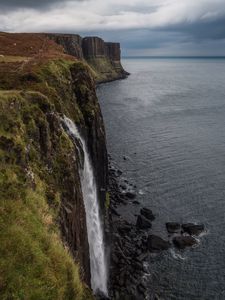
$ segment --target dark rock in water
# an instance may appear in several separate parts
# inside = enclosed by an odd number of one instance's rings
[[[192,223],[188,223],[186,224],[182,224],[182,228],[184,232],[186,232],[191,235],[198,235],[204,231],[204,226],[203,224],[199,225],[197,225]]]
[[[134,199],[136,196],[137,195],[133,192],[126,192],[125,196],[130,199]]]
[[[123,184],[120,184],[120,186],[122,190],[126,190],[127,189],[127,185]]]
[[[139,215],[137,219],[136,226],[140,229],[148,229],[152,227],[152,225],[150,221],[143,216],[141,215]]]
[[[136,201],[131,202],[136,205],[140,205],[140,202],[139,202],[135,200]]]
[[[148,236],[147,245],[150,252],[159,251],[168,250],[170,247],[170,243],[167,241],[166,241],[159,237],[154,235],[150,235]]]
[[[117,173],[119,176],[122,175],[122,171],[118,169],[117,172]]]
[[[184,248],[193,246],[193,245],[197,244],[196,238],[195,240],[193,237],[189,236],[176,236],[178,237],[174,237],[173,242],[176,247],[180,249],[184,249]]]
[[[141,215],[143,215],[143,216],[151,221],[153,221],[155,218],[155,216],[154,216],[152,211],[149,209],[144,207],[144,209],[143,207],[140,211]]]
[[[182,226],[178,223],[174,222],[168,222],[167,224],[166,222],[166,227],[168,232],[171,233],[176,233],[180,231],[181,227]]]

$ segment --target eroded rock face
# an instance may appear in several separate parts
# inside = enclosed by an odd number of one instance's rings
[[[100,207],[104,213],[106,194],[106,190],[108,179],[108,158],[106,146],[106,138],[104,125],[101,111],[96,94],[95,87],[95,83],[89,73],[87,69],[81,66],[80,72],[72,67],[71,71],[73,83],[73,91],[76,97],[84,117],[85,125],[82,129],[83,133],[86,138],[87,144],[94,168],[95,176],[97,184]],[[83,88],[85,85],[86,89]]]
[[[120,43],[107,43],[102,39],[98,37],[87,37],[83,38],[76,34],[46,34],[47,37],[55,42],[59,45],[63,47],[64,53],[75,57],[80,60],[85,60],[94,71],[96,75],[95,81],[98,83],[110,81],[118,79],[126,78],[129,74],[123,68],[120,61],[121,57]]]
[[[76,34],[48,34],[48,37],[53,40],[64,48],[65,53],[74,56],[79,59],[83,59],[82,40],[81,36],[80,36]]]
[[[116,62],[120,61],[121,57],[121,54],[120,45],[121,44],[117,43],[106,42],[105,44],[106,54],[110,59],[111,60],[114,62]]]
[[[106,55],[105,47],[105,43],[101,38],[97,37],[84,37],[82,41],[82,46],[84,57],[87,58],[105,57]]]

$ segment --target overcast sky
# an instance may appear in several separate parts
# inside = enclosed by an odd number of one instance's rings
[[[225,0],[79,0],[0,0],[0,31],[21,32],[61,32],[78,33],[82,35],[98,35],[109,41],[117,41],[121,42],[124,55],[225,55]]]

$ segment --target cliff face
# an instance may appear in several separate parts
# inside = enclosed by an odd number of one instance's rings
[[[104,215],[105,204],[106,194],[106,189],[108,181],[108,159],[106,147],[106,139],[104,125],[101,111],[98,100],[96,94],[95,87],[95,83],[93,79],[90,75],[89,71],[84,65],[80,64],[79,70],[77,67],[72,67],[71,71],[73,83],[73,91],[83,115],[85,126],[81,127],[83,134],[86,138],[87,144],[94,168],[97,185],[99,200],[102,211],[102,215]]]
[[[82,39],[79,35],[73,34],[74,35],[68,34],[48,34],[47,36],[58,44],[62,46],[63,46],[64,49],[66,53],[79,59],[83,59],[82,43]]]
[[[37,35],[25,34],[19,35],[2,34],[0,42],[0,117],[0,157],[1,165],[0,208],[1,212],[0,219],[0,254],[2,258],[0,265],[0,297],[4,299],[32,298],[43,299],[93,299],[84,282],[90,286],[90,265],[85,212],[79,172],[80,160],[75,143],[67,134],[62,125],[62,116],[65,115],[74,121],[81,130],[86,139],[94,167],[97,180],[100,203],[103,211],[106,197],[107,171],[107,156],[104,126],[100,109],[95,91],[95,82],[86,64],[65,53],[65,49],[72,54],[74,50],[75,37],[71,41],[71,36],[55,36],[50,39],[43,35]],[[64,54],[62,47],[55,45],[55,38],[64,47]]]
[[[88,64],[92,70],[92,74],[95,79],[97,83],[105,82],[114,80],[126,78],[129,74],[123,68],[121,64],[121,52],[119,43],[107,43],[99,37],[88,37],[82,38],[77,35],[68,35],[50,34],[46,35],[52,39],[64,48],[64,52],[68,54],[72,55],[80,59],[84,59]]]
[[[105,57],[105,43],[101,38],[95,37],[85,37],[82,42],[82,47],[84,55],[84,56],[86,59],[90,58]]]

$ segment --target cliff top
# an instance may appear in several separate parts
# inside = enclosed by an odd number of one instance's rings
[[[71,57],[64,53],[63,47],[57,44],[53,41],[48,38],[45,34],[31,33],[6,33],[0,32],[0,52],[1,58],[0,56],[1,61],[4,61],[4,57],[2,55],[6,56],[27,57],[42,57],[51,58],[58,57],[74,59]]]

